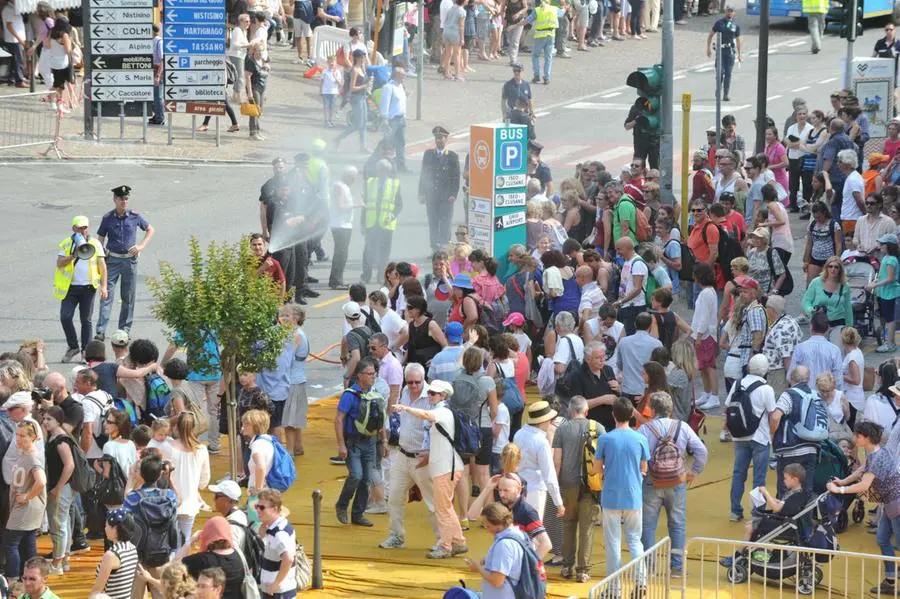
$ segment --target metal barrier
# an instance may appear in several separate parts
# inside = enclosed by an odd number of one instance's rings
[[[0,151],[25,147],[54,144],[58,130],[57,123],[59,116],[51,107],[50,103],[41,100],[49,95],[46,91],[34,93],[24,93],[0,96]]]
[[[313,32],[312,49],[312,59],[316,61],[318,65],[325,65],[327,61],[327,57],[336,54],[338,49],[343,46],[348,50],[350,39],[348,30],[330,26],[321,26],[316,28]]]
[[[667,536],[592,587],[589,592],[589,599],[614,599],[636,597],[643,599],[664,599],[669,597],[670,579],[671,539]]]
[[[887,592],[870,592],[870,587],[878,587],[885,576],[885,563],[892,563],[897,567],[900,558],[890,558],[875,554],[806,548],[780,544],[743,542],[735,540],[699,537],[688,540],[685,549],[684,577],[672,587],[680,587],[682,599],[701,597],[705,599],[740,597],[770,599],[807,596],[826,598],[848,597],[857,598],[867,597],[900,599],[900,584]],[[719,563],[722,558],[733,557],[740,551],[740,555],[729,568]]]

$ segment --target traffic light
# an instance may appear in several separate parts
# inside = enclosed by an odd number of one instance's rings
[[[863,0],[844,0],[841,7],[835,11],[840,23],[840,37],[852,41],[863,34],[863,15],[864,13]]]
[[[663,82],[663,65],[657,64],[651,67],[641,67],[629,74],[626,81],[627,85],[636,89],[642,101],[641,113],[637,120],[637,128],[639,133],[655,135],[659,135],[662,131],[661,114],[661,109]]]

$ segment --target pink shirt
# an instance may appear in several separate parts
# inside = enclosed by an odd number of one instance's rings
[[[789,180],[787,168],[783,167],[776,168],[775,165],[783,161],[786,154],[786,150],[780,142],[775,142],[765,147],[765,154],[769,161],[769,168],[775,177],[775,180],[783,187],[785,191],[789,190]]]

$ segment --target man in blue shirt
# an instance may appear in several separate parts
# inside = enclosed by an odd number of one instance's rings
[[[593,469],[594,473],[602,472],[604,477],[603,490],[601,497],[607,575],[614,573],[621,566],[621,529],[623,524],[630,555],[634,557],[643,554],[642,533],[643,477],[647,472],[650,453],[646,437],[630,428],[629,423],[635,412],[631,400],[621,397],[613,406],[613,413],[616,423],[616,429],[598,438]],[[646,585],[644,569],[640,566],[637,573],[638,585]]]
[[[447,339],[448,345],[435,355],[429,364],[428,375],[430,380],[441,380],[452,383],[461,372],[462,368],[461,356],[465,348],[462,346],[464,327],[460,322],[448,322],[444,328],[444,332]]]
[[[722,99],[726,102],[730,100],[729,93],[732,73],[736,57],[739,62],[743,62],[742,45],[740,34],[740,28],[734,20],[735,10],[732,6],[726,6],[724,17],[717,20],[714,24],[708,36],[707,43],[707,54],[710,59],[713,55],[712,43],[717,34],[721,34],[720,40],[721,44],[721,71],[723,80]]]
[[[377,377],[377,367],[374,358],[364,357],[358,364],[354,372],[356,381],[349,389],[344,391],[340,398],[334,423],[339,457],[346,462],[348,474],[335,507],[338,521],[342,524],[348,524],[347,509],[352,498],[351,523],[370,528],[374,524],[365,517],[369,494],[368,487],[372,480],[372,474],[375,463],[376,439],[381,432],[368,436],[361,433],[355,424],[361,408],[363,396],[371,391]]]
[[[118,328],[130,333],[133,320],[137,265],[138,256],[146,247],[154,233],[154,228],[139,214],[129,209],[130,186],[122,185],[112,189],[115,209],[105,214],[97,231],[98,240],[105,245],[108,295],[101,302],[95,339],[102,341],[105,339],[105,332],[115,298],[115,287],[121,276],[121,307],[118,324]],[[141,242],[136,242],[136,232],[138,228],[146,232]]]

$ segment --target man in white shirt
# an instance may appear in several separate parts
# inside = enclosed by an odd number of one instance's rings
[[[624,261],[621,269],[619,299],[612,304],[618,309],[618,318],[625,326],[626,336],[635,333],[635,317],[641,312],[646,311],[646,303],[644,288],[649,272],[647,265],[636,253],[634,243],[628,236],[619,239],[616,243],[616,252]]]
[[[878,240],[881,236],[893,233],[897,230],[897,226],[891,217],[883,213],[883,196],[879,193],[874,193],[865,199],[865,209],[866,215],[856,220],[856,227],[853,237],[852,244],[859,252],[872,253],[880,247]]]
[[[762,354],[756,354],[750,360],[748,367],[748,374],[732,387],[726,400],[726,411],[738,386],[744,391],[748,391],[754,418],[759,417],[759,426],[751,436],[736,437],[732,431],[735,452],[730,496],[731,502],[729,521],[737,522],[743,519],[743,509],[742,502],[746,480],[751,464],[753,465],[753,488],[765,486],[770,450],[769,414],[775,410],[775,400],[774,391],[764,378],[769,370],[769,360]]]
[[[14,0],[8,0],[2,10],[3,42],[2,47],[11,54],[12,58],[11,74],[17,88],[28,88],[24,75],[25,60],[24,55],[24,48],[26,41],[26,33],[24,21],[22,15],[17,12]]]
[[[572,359],[576,360],[577,364],[581,364],[584,359],[584,342],[575,332],[575,320],[570,312],[559,312],[554,319],[554,325],[557,336],[556,349],[553,358],[556,375],[563,375]]]
[[[856,150],[852,149],[838,151],[837,158],[838,168],[847,176],[843,187],[840,217],[845,235],[852,237],[858,219],[864,216],[865,211],[864,182],[861,175],[856,171],[858,160]]]
[[[385,137],[393,142],[397,152],[395,165],[398,172],[404,172],[408,170],[405,161],[405,141],[407,102],[407,95],[403,83],[406,76],[406,71],[403,67],[395,66],[392,71],[392,78],[382,89],[381,103],[379,107],[381,115],[387,130]]]
[[[582,265],[577,268],[575,274],[576,281],[581,289],[581,299],[578,310],[581,322],[586,322],[590,319],[598,316],[599,308],[606,303],[606,297],[595,280],[593,270],[590,266]]]
[[[108,393],[97,388],[98,381],[96,373],[91,369],[85,368],[76,375],[74,383],[74,390],[81,395],[81,400],[84,416],[79,443],[80,447],[88,459],[98,458],[102,456],[102,449],[97,442],[97,437],[104,433],[103,413],[109,406],[112,400]]]

